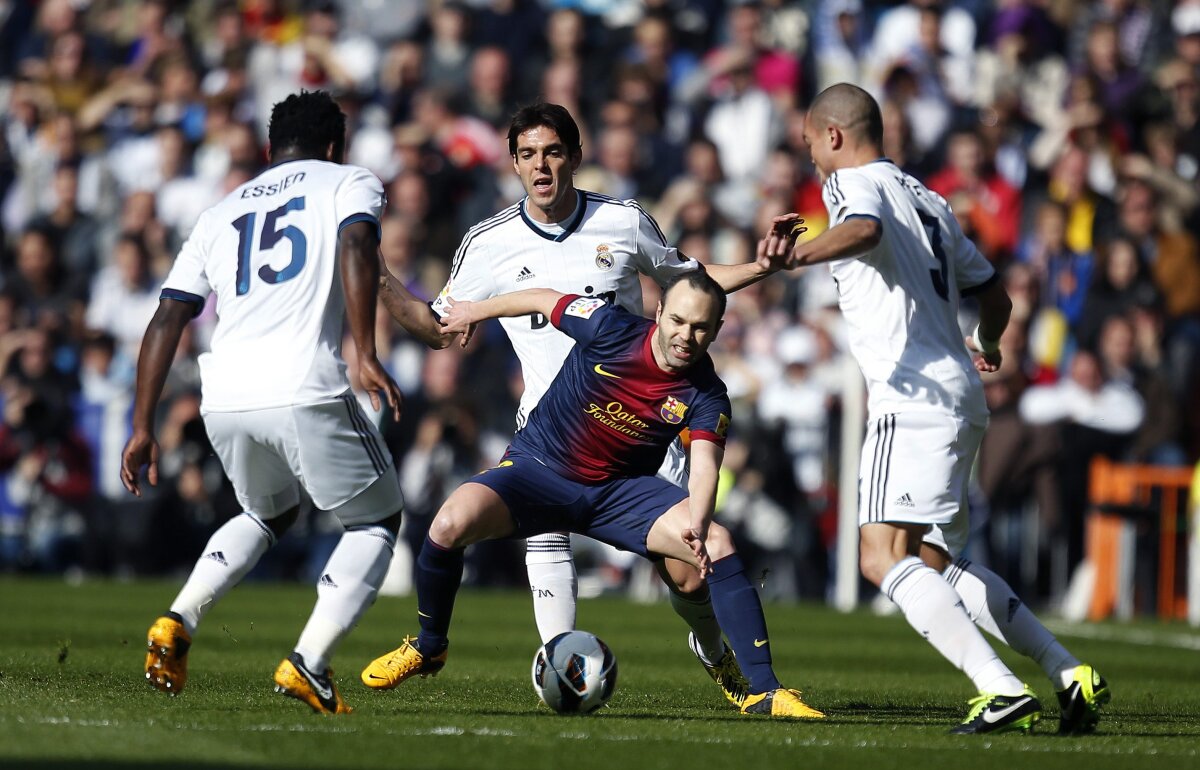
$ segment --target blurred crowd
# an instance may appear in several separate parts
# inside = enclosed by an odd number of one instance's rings
[[[1054,595],[1081,554],[1088,463],[1095,454],[1153,464],[1188,464],[1200,457],[1200,187],[1200,0],[427,0],[0,0],[0,569],[141,576],[188,567],[210,531],[238,508],[199,420],[197,365],[216,320],[210,306],[190,328],[173,367],[160,417],[161,480],[148,496],[134,500],[118,483],[119,455],[128,432],[136,356],[162,280],[201,211],[262,170],[270,105],[300,88],[331,90],[350,118],[349,161],[374,170],[389,191],[381,247],[388,268],[426,299],[438,293],[464,230],[522,196],[503,138],[515,106],[538,99],[564,104],[581,124],[584,155],[576,186],[643,203],[682,252],[708,263],[747,261],[772,215],[798,210],[814,235],[827,225],[818,182],[801,137],[806,105],[817,91],[839,80],[862,84],[883,104],[886,155],[950,201],[962,225],[1001,273],[1015,304],[1002,370],[985,384],[993,420],[981,453],[973,521],[979,531],[974,550],[1025,595]],[[836,515],[842,393],[857,370],[849,359],[829,271],[820,268],[767,280],[732,296],[724,328],[712,351],[736,407],[718,508],[773,596],[822,597],[828,588]],[[498,458],[512,429],[522,378],[500,327],[485,327],[468,350],[426,351],[380,312],[379,350],[407,396],[400,422],[377,414],[401,473],[407,504],[406,535],[413,543],[452,487]],[[302,537],[288,537],[260,570],[274,576],[306,576],[325,559],[337,523],[312,510]],[[523,583],[520,546],[502,543],[473,557],[468,578],[482,584]],[[593,553],[600,590],[629,581],[628,562]]]

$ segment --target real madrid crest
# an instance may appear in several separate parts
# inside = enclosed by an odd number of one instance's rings
[[[610,251],[610,246],[604,242],[596,246],[596,254],[595,263],[598,268],[605,271],[609,270],[615,265],[615,260]]]

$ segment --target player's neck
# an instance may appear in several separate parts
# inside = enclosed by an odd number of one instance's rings
[[[530,206],[528,196],[525,202],[526,214],[535,221],[547,225],[557,224],[568,221],[576,211],[579,205],[579,195],[575,188],[571,187],[549,212],[537,206]]]
[[[274,167],[285,163],[302,160],[316,160],[323,161],[328,158],[315,156],[311,153],[305,152],[298,150],[286,150],[278,153],[272,153],[270,160],[270,166]]]

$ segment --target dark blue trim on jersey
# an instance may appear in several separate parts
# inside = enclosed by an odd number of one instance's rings
[[[573,216],[563,225],[563,232],[555,235],[546,232],[530,219],[526,211],[527,198],[521,201],[519,208],[521,218],[534,233],[545,239],[557,242],[562,242],[577,229],[583,219],[586,209],[586,200],[584,194],[577,190],[577,206]]]
[[[884,156],[869,162],[872,163],[889,163],[895,165],[894,161],[888,157]]]
[[[845,201],[845,196],[842,192],[837,177],[837,172],[830,175],[829,180],[832,191],[837,198],[833,201],[836,206]]]
[[[880,218],[874,215],[858,213],[852,213],[843,218],[843,222],[856,218],[869,219],[879,223],[881,222]]]
[[[160,294],[160,300],[167,299],[183,302],[193,305],[193,310],[192,317],[198,316],[203,309],[205,302],[205,298],[195,294],[176,289],[164,288]]]
[[[967,297],[978,294],[986,290],[1000,280],[1000,276],[998,271],[993,273],[990,277],[983,282],[977,285],[960,289],[960,296]]]
[[[341,230],[350,225],[359,222],[368,222],[374,225],[376,232],[377,241],[381,241],[381,225],[378,218],[370,214],[364,213],[358,213],[349,216],[340,223],[338,227],[339,235]]]

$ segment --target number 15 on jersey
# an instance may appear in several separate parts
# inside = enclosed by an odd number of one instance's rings
[[[285,237],[291,244],[291,261],[279,271],[268,265],[261,266],[257,272],[260,278],[268,284],[279,284],[296,277],[306,264],[307,240],[303,232],[294,225],[277,226],[278,219],[293,211],[303,211],[305,207],[305,196],[299,196],[264,215],[262,230],[259,239],[259,251],[266,251],[274,248]],[[236,281],[236,295],[241,296],[247,294],[251,287],[251,264],[257,212],[249,212],[230,223],[239,233],[238,258]]]

